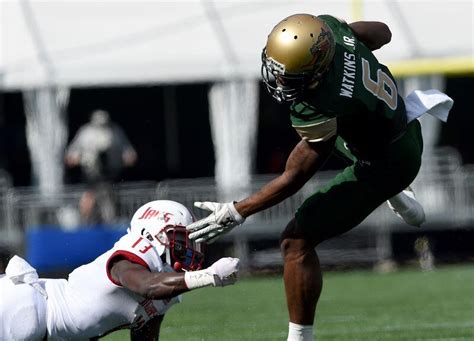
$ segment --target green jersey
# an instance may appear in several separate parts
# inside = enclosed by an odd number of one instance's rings
[[[291,105],[291,117],[292,125],[302,137],[312,142],[323,141],[337,135],[346,142],[355,155],[366,158],[372,158],[381,152],[393,141],[402,135],[406,127],[406,115],[404,101],[399,95],[395,81],[387,67],[379,63],[373,54],[355,35],[348,24],[328,15],[322,15],[317,18],[322,19],[332,30],[335,42],[335,52],[331,66],[319,83],[314,89],[308,90],[302,98]]]

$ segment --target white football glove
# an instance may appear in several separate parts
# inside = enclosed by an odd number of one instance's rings
[[[199,243],[204,242],[211,243],[223,235],[231,231],[236,226],[242,224],[246,219],[240,215],[236,209],[233,202],[226,203],[206,202],[195,202],[194,205],[199,208],[205,210],[213,212],[207,217],[197,221],[187,226],[187,230],[191,232],[188,238],[196,240]]]
[[[214,278],[214,286],[224,286],[231,285],[235,283],[237,279],[237,273],[239,269],[240,261],[238,258],[225,257],[220,259],[214,263],[208,268],[206,270],[213,274]]]
[[[206,269],[195,271],[189,271],[184,274],[184,280],[189,290],[210,286],[227,286],[235,283],[237,279],[237,274],[239,267],[240,260],[237,258],[226,257],[228,258],[221,258]]]

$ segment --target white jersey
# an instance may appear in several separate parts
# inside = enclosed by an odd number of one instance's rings
[[[120,239],[111,250],[103,254],[93,261],[74,270],[69,276],[68,280],[62,279],[44,279],[44,285],[48,294],[47,305],[47,320],[48,340],[56,340],[87,339],[92,337],[101,336],[118,329],[139,327],[155,316],[162,315],[174,304],[181,301],[180,295],[169,300],[154,300],[146,299],[124,288],[112,280],[110,273],[111,259],[126,259],[144,266],[153,272],[173,272],[172,268],[168,265],[163,263],[153,247],[143,237],[130,234],[127,234]]]

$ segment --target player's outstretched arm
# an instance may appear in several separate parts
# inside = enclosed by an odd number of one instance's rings
[[[167,299],[197,288],[209,286],[224,286],[234,284],[237,279],[237,274],[239,267],[239,259],[227,257],[217,261],[207,268],[202,270],[176,273],[177,272],[151,272],[143,266],[129,261],[125,259],[119,260],[111,266],[110,274],[114,282],[145,298],[156,300]]]
[[[377,50],[391,41],[392,34],[389,28],[385,23],[374,21],[359,21],[349,24],[349,25],[359,40],[363,42],[370,50]]]
[[[335,137],[325,142],[310,143],[303,139],[295,147],[290,154],[287,160],[284,172],[279,176],[260,189],[260,190],[247,198],[235,204],[236,209],[242,216],[246,217],[275,205],[297,192],[315,173],[326,160],[332,150],[334,145]]]
[[[310,143],[305,140],[301,140],[295,147],[288,158],[284,172],[257,192],[245,199],[239,202],[229,203],[212,203],[208,202],[200,203],[194,203],[197,207],[206,209],[212,212],[209,216],[187,226],[187,229],[192,233],[188,236],[198,242],[212,242],[229,231],[234,227],[242,223],[245,218],[255,213],[275,205],[297,192],[314,174],[319,167],[324,163],[331,151],[334,145],[335,137],[325,142]]]
[[[132,262],[128,260],[125,259],[119,260],[112,265],[110,272],[112,278],[115,282],[132,291],[146,298],[159,300],[162,299],[168,299],[178,295],[189,290],[184,281],[184,274],[172,272],[168,273],[155,272],[151,272],[143,266]]]

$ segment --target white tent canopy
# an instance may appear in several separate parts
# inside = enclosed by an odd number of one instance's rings
[[[242,0],[132,1],[110,1],[62,0],[50,1],[28,0],[0,0],[1,49],[0,54],[0,89],[20,89],[39,86],[50,83],[74,87],[122,84],[201,81],[218,79],[260,77],[260,54],[268,33],[279,20],[293,13],[332,14],[350,21],[357,19],[385,21],[393,32],[392,43],[376,53],[385,63],[416,58],[439,57],[467,57],[473,59],[473,5],[471,0],[446,1],[442,0],[388,0],[372,1],[352,0],[302,1],[261,0],[253,1]]]

